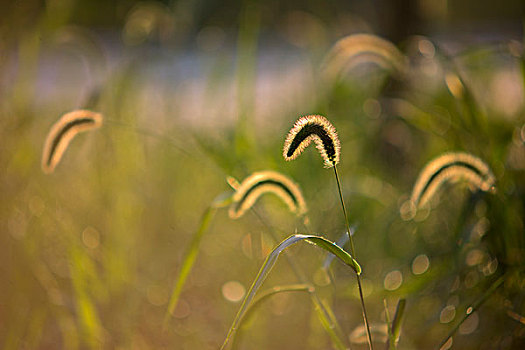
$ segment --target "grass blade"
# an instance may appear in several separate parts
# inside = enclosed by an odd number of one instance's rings
[[[351,232],[349,233],[345,232],[339,237],[335,243],[338,246],[342,248],[349,242],[349,239],[350,235],[353,235],[355,230],[355,226],[351,228]],[[322,268],[325,270],[329,269],[335,257],[332,253],[328,253],[323,263],[323,264]]]
[[[348,253],[339,247],[334,243],[322,237],[313,235],[304,235],[296,234],[287,238],[283,241],[268,255],[251,287],[246,296],[229,330],[225,340],[220,349],[225,349],[229,340],[233,335],[238,327],[241,320],[251,303],[255,295],[268,276],[276,262],[278,257],[285,249],[294,244],[301,241],[305,241],[325,250],[333,254],[355,271],[357,275],[361,275],[361,268],[357,261]]]
[[[232,348],[235,349],[237,344],[239,344],[241,336],[242,324],[248,322],[254,314],[254,311],[258,309],[268,299],[272,296],[276,294],[291,292],[303,292],[312,293],[315,289],[312,285],[308,284],[301,283],[299,284],[295,284],[276,286],[268,289],[262,292],[256,300],[249,306],[244,315],[240,321],[239,326],[239,331],[236,338],[232,342]]]
[[[318,296],[311,294],[313,295],[312,300],[314,304],[314,309],[323,327],[330,337],[334,345],[338,349],[348,349],[343,340],[345,336],[338,323],[334,313],[332,309],[329,304],[325,300],[321,300]]]
[[[80,249],[74,247],[70,253],[71,269],[71,277],[75,298],[77,316],[80,323],[83,334],[85,345],[92,349],[100,348],[103,344],[103,331],[94,301],[90,296],[88,290],[89,283],[86,273],[86,267],[88,264],[87,258]]]
[[[401,323],[403,317],[406,304],[406,299],[400,299],[397,305],[395,315],[391,325],[388,333],[389,337],[389,342],[386,349],[393,350],[397,349],[396,342],[399,336],[400,331]]]
[[[224,193],[216,197],[203,214],[200,225],[197,231],[194,235],[186,252],[179,274],[176,279],[164,318],[163,325],[163,329],[166,329],[167,324],[177,305],[182,289],[193,266],[196,260],[201,240],[204,235],[207,231],[216,212],[220,208],[229,205],[232,198],[230,193]]]
[[[314,288],[309,295],[314,306],[314,310],[317,315],[320,322],[330,338],[335,348],[342,350],[348,349],[348,347],[345,343],[346,336],[342,330],[338,322],[334,312],[329,304],[322,300],[319,296],[316,289]],[[284,255],[287,259],[289,264],[300,283],[314,286],[305,275],[301,268],[290,253],[289,251],[285,251]],[[273,232],[276,230],[282,232],[266,223],[266,222],[253,207],[251,209],[254,214],[267,229],[274,242],[278,242],[277,236]],[[230,181],[233,188],[236,188],[235,183]],[[334,254],[327,253],[330,257],[334,258]],[[337,243],[335,243],[341,247],[343,246]]]
[[[464,323],[467,318],[471,315],[501,286],[505,280],[507,276],[504,275],[499,278],[487,289],[483,295],[470,306],[467,309],[465,313],[462,318],[456,325],[449,333],[445,339],[440,343],[439,348],[440,350],[444,346],[451,337],[456,333],[460,326]]]

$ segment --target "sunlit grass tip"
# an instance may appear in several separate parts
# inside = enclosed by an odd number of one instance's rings
[[[305,201],[299,186],[286,176],[274,171],[263,171],[259,172],[255,172],[242,181],[242,183],[234,185],[236,191],[233,197],[233,202],[230,207],[229,212],[229,216],[234,219],[241,217],[248,210],[252,207],[260,196],[266,193],[272,193],[278,196],[288,206],[289,210],[299,216],[305,214],[307,210]]]
[[[296,159],[313,140],[323,159],[325,168],[329,168],[338,164],[340,157],[340,142],[335,127],[324,117],[320,115],[310,115],[304,116],[297,120],[289,132],[284,143],[283,155],[286,161],[290,161]]]
[[[479,158],[467,153],[459,152],[453,153],[446,153],[436,158],[427,164],[421,172],[414,186],[411,197],[411,201],[417,209],[426,204],[433,196],[443,183],[449,181],[454,181],[465,180],[473,187],[483,191],[494,191],[495,177],[487,164]]]
[[[368,34],[354,34],[345,37],[337,41],[327,55],[322,65],[326,78],[333,79],[359,65],[365,63],[373,63],[384,69],[403,74],[408,70],[408,60],[393,43],[376,35]]]
[[[46,138],[44,145],[42,157],[42,170],[46,173],[52,173],[62,157],[69,144],[76,134],[86,131],[98,128],[102,125],[103,119],[101,114],[87,110],[76,110],[63,115],[51,128]]]

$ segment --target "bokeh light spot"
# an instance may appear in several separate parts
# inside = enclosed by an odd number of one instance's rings
[[[453,339],[452,337],[448,339],[446,343],[441,346],[440,350],[447,350],[451,348],[453,343]]]
[[[148,302],[155,306],[161,306],[166,304],[168,300],[168,291],[164,287],[157,285],[151,285],[147,288],[146,293],[146,295]]]
[[[447,324],[445,323],[449,323],[454,320],[456,313],[456,309],[454,305],[446,305],[442,310],[440,314],[440,323]]]
[[[402,273],[399,270],[395,270],[390,272],[385,276],[384,283],[384,288],[390,291],[393,291],[397,289],[401,286],[403,279]]]
[[[473,333],[477,328],[479,324],[479,320],[478,313],[474,312],[462,323],[459,329],[459,333],[465,335]]]
[[[414,204],[411,200],[407,200],[401,205],[400,210],[400,214],[401,218],[405,221],[411,220],[415,216],[416,212],[416,208]]]
[[[367,116],[373,119],[377,119],[381,114],[381,106],[379,102],[375,99],[368,98],[363,104],[363,110]]]
[[[87,226],[82,233],[82,241],[86,247],[91,248],[89,249],[94,249],[98,247],[100,243],[100,235],[98,231],[94,228],[90,226]]]
[[[240,282],[236,281],[230,281],[225,283],[222,287],[222,291],[223,297],[227,300],[231,302],[239,302],[244,296],[246,291],[245,288]]]
[[[426,254],[423,254],[419,255],[415,258],[414,259],[412,263],[412,271],[415,275],[419,275],[425,273],[428,269],[430,265],[430,263],[429,259]]]
[[[418,48],[422,55],[426,57],[427,58],[431,59],[434,57],[435,53],[435,48],[433,44],[429,40],[425,39],[421,39],[418,44]]]

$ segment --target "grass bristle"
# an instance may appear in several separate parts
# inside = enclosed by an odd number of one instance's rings
[[[99,128],[102,124],[103,118],[101,114],[87,110],[75,110],[64,115],[52,126],[46,138],[44,145],[42,157],[42,170],[46,173],[52,173],[57,165],[60,161],[70,142],[77,134],[81,132]]]
[[[284,144],[283,155],[286,161],[290,161],[296,159],[313,140],[324,161],[324,166],[327,168],[333,167],[339,163],[340,155],[340,142],[335,127],[324,117],[320,115],[308,115],[297,120],[287,136]]]
[[[369,34],[353,34],[345,37],[337,41],[327,55],[323,65],[323,69],[326,77],[331,80],[335,79],[342,74],[362,63],[373,63],[384,69],[403,74],[407,71],[408,67],[407,59],[397,48],[394,44],[387,40],[377,36]]]
[[[443,184],[448,181],[466,180],[472,186],[483,191],[488,191],[494,189],[495,178],[487,164],[480,159],[470,154],[458,152],[460,153],[446,153],[436,158],[427,164],[421,172],[414,186],[411,198],[412,203],[418,208],[426,204]]]
[[[307,210],[303,196],[299,186],[286,176],[277,172],[271,171],[263,171],[254,173],[248,177],[236,188],[236,192],[233,197],[233,202],[230,207],[229,214],[231,218],[235,219],[240,217],[253,206],[259,197],[266,193],[272,193],[278,196],[288,207],[291,212],[299,216],[305,214]]]

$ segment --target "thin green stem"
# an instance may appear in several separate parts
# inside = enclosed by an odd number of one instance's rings
[[[454,335],[460,327],[466,320],[469,317],[483,305],[486,300],[502,285],[505,280],[507,276],[504,275],[499,278],[488,288],[483,295],[470,306],[467,309],[465,313],[461,319],[456,325],[449,333],[445,339],[440,343],[439,348],[440,349],[447,343],[450,338],[454,336]]]
[[[350,234],[351,230],[350,230],[348,217],[346,207],[344,201],[342,191],[342,187],[339,178],[336,165],[333,166],[334,170],[340,199],[344,216],[347,233],[349,235],[350,247],[350,252],[352,256],[356,259],[355,248],[352,235]],[[367,333],[368,341],[370,350],[373,350],[373,346],[371,334],[365,305],[364,300],[360,275],[356,274],[357,281],[360,298],[362,309],[363,317]]]

